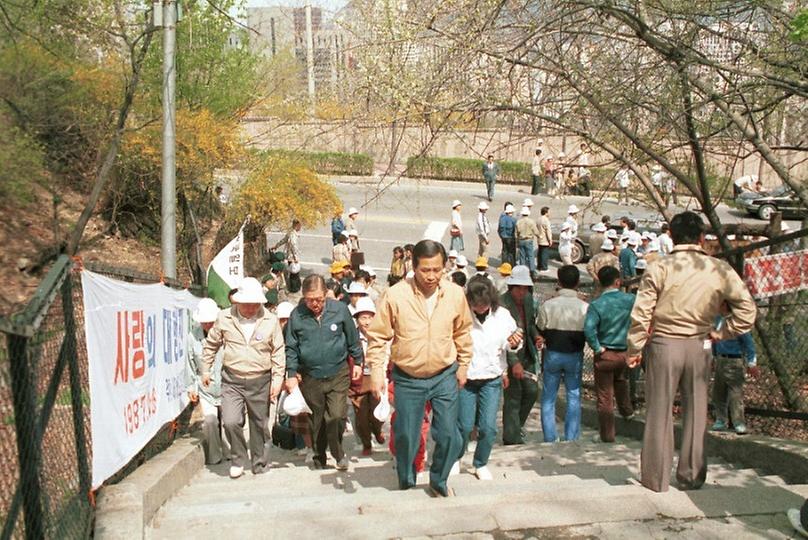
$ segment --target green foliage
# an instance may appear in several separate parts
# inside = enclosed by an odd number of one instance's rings
[[[366,176],[373,174],[373,160],[369,155],[362,153],[316,152],[310,152],[294,150],[274,149],[262,152],[268,156],[286,159],[299,163],[319,174],[336,174]]]
[[[800,42],[808,40],[808,9],[802,9],[795,17],[792,22],[792,26],[793,30],[790,35],[791,39],[796,42]]]
[[[461,181],[482,181],[482,167],[485,160],[460,158],[440,158],[421,156],[410,156],[407,161],[407,176],[418,178],[430,178]],[[531,182],[531,163],[508,161],[498,161],[500,169],[499,182],[510,184],[527,184]]]
[[[41,147],[30,137],[14,126],[9,126],[7,119],[0,115],[0,164],[0,197],[5,202],[13,202],[24,203],[32,201],[32,185],[36,182],[41,182],[45,179],[44,158]]]

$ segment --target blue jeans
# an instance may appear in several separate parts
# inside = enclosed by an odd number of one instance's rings
[[[518,263],[529,267],[531,275],[536,271],[536,262],[534,254],[534,245],[533,240],[519,240],[518,244],[519,250],[519,258]]]
[[[477,445],[474,453],[473,466],[479,469],[487,464],[497,433],[497,413],[502,390],[502,377],[492,379],[482,380],[468,380],[465,386],[460,390],[459,401],[458,424],[463,444],[458,459],[464,455],[467,449],[470,434],[474,426],[477,425]]]
[[[415,378],[394,367],[391,375],[395,386],[394,403],[396,415],[393,427],[399,485],[400,489],[408,489],[416,485],[416,474],[414,462],[419,446],[426,401],[431,402],[432,409],[431,435],[435,443],[430,470],[430,486],[445,495],[447,491],[447,481],[450,471],[460,452],[461,441],[457,423],[458,413],[458,386],[456,378],[457,365],[456,364],[429,378]]]
[[[555,406],[560,383],[563,376],[566,395],[565,440],[570,441],[577,440],[580,435],[581,411],[581,399],[580,395],[583,357],[583,352],[571,353],[556,352],[549,350],[545,350],[543,380],[543,389],[541,399],[541,419],[543,434],[545,442],[553,442],[557,440],[556,429]]]

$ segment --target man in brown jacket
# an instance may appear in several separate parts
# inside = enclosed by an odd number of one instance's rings
[[[250,436],[250,455],[253,474],[260,474],[269,469],[269,452],[270,438],[267,432],[267,420],[270,399],[275,399],[279,393],[284,379],[285,361],[284,341],[280,325],[276,316],[264,308],[265,297],[260,283],[257,279],[248,277],[243,280],[233,298],[236,305],[220,312],[205,341],[202,362],[202,384],[207,387],[210,383],[210,372],[218,350],[224,346],[222,366],[222,422],[231,450],[230,477],[235,478],[242,476],[247,459],[247,449],[243,431],[245,405],[249,416]]]
[[[471,315],[463,291],[459,286],[441,279],[446,260],[445,250],[440,243],[423,239],[413,249],[413,278],[403,280],[388,290],[381,299],[376,316],[367,332],[368,344],[366,363],[370,366],[375,395],[381,398],[386,386],[385,365],[387,344],[391,344],[392,379],[395,386],[395,403],[396,417],[393,426],[399,484],[401,489],[408,489],[416,485],[414,461],[419,445],[425,404],[428,400],[432,406],[432,435],[435,442],[429,482],[432,495],[449,496],[453,492],[446,486],[450,470],[460,454],[462,444],[458,424],[458,389],[465,385],[468,367],[472,358]]]
[[[674,448],[672,409],[676,391],[681,388],[683,408],[683,436],[676,476],[680,489],[697,489],[705,483],[707,468],[703,447],[707,424],[708,390],[712,353],[711,340],[722,340],[748,332],[752,329],[756,315],[756,306],[744,283],[728,263],[706,255],[701,246],[704,240],[703,221],[694,212],[684,212],[672,218],[670,226],[675,246],[671,254],[650,265],[643,275],[632,312],[628,341],[629,367],[637,367],[645,353],[647,414],[641,458],[641,482],[645,487],[658,492],[668,491]],[[725,300],[732,310],[719,333],[712,330],[713,322]]]

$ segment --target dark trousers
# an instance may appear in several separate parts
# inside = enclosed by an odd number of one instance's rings
[[[312,411],[309,417],[309,431],[312,437],[314,457],[323,466],[326,461],[326,448],[330,449],[331,454],[337,462],[342,459],[344,455],[342,443],[347,413],[347,402],[350,380],[348,364],[347,363],[332,377],[318,379],[304,374],[301,385],[301,391],[306,402]]]
[[[456,364],[429,378],[414,378],[394,366],[392,376],[395,387],[394,403],[396,416],[393,427],[399,485],[400,489],[408,489],[416,485],[416,473],[414,464],[420,443],[420,435],[423,422],[425,404],[430,401],[432,408],[431,435],[435,443],[430,470],[430,486],[444,495],[448,492],[447,481],[451,468],[459,455],[462,443],[458,423],[458,398],[459,390],[456,378],[457,365]]]
[[[502,245],[501,262],[504,263],[509,263],[514,267],[515,263],[516,241],[515,238],[501,238]]]
[[[540,186],[542,178],[541,176],[537,175],[532,175],[532,184],[531,195],[538,195],[540,192]]]
[[[509,378],[509,386],[504,391],[503,416],[503,443],[507,445],[514,444],[524,444],[522,429],[537,399],[539,392],[538,382],[527,378],[515,379],[510,368],[508,372]]]
[[[374,397],[371,391],[370,375],[363,375],[362,387],[357,390],[350,390],[349,395],[355,413],[356,425],[354,426],[357,435],[362,443],[364,448],[368,449],[372,447],[372,442],[371,437],[375,436],[377,440],[382,438],[382,432],[383,422],[381,422],[373,415],[373,411],[380,401]]]
[[[222,372],[222,421],[226,437],[230,445],[231,466],[244,467],[247,461],[247,447],[243,432],[245,406],[249,420],[250,439],[249,443],[252,472],[259,475],[269,467],[269,451],[271,438],[268,432],[267,421],[269,410],[269,395],[271,376],[269,371],[251,378],[246,378],[234,375],[225,368]]]
[[[551,246],[545,246],[539,245],[538,248],[537,258],[537,262],[539,270],[544,271],[548,270],[549,266],[548,266],[550,258],[550,252],[552,248]]]
[[[743,387],[745,380],[745,360],[741,358],[733,358],[717,356],[715,360],[715,377],[713,389],[713,402],[716,420],[722,421],[728,424],[730,419],[734,426],[745,423],[743,397]]]
[[[646,388],[647,411],[641,458],[641,482],[647,488],[657,492],[668,491],[674,448],[674,426],[672,411],[676,391],[680,390],[682,406],[682,440],[676,475],[680,489],[696,489],[702,486],[706,480],[707,464],[704,446],[707,424],[708,388],[712,354],[702,338],[670,338],[654,334],[647,345]]]
[[[492,201],[495,193],[496,178],[488,177],[484,178],[486,185],[488,201]]]
[[[594,361],[594,375],[597,397],[597,410],[599,419],[600,437],[603,442],[614,442],[615,436],[614,402],[616,398],[619,413],[624,417],[632,416],[633,408],[629,395],[628,378],[628,368],[624,357],[619,359],[606,359],[597,354]]]

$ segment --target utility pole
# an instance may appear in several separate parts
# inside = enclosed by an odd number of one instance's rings
[[[316,100],[315,91],[314,66],[314,47],[312,25],[312,9],[310,0],[307,0],[305,7],[306,31],[307,63],[308,85],[308,92],[310,103],[310,114],[314,117]]]
[[[163,69],[163,128],[162,173],[161,230],[161,264],[163,277],[176,278],[176,199],[175,130],[175,76],[177,4],[175,0],[163,0],[163,49],[164,54]]]

